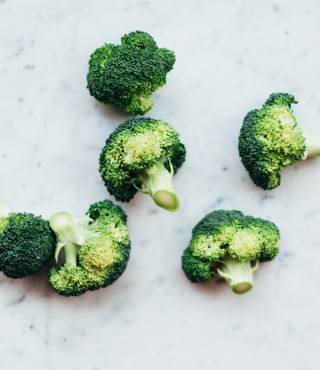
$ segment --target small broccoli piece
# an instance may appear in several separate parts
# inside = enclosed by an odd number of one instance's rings
[[[305,135],[298,126],[296,118],[290,106],[297,102],[293,96],[285,93],[276,93],[271,95],[262,107],[262,108],[250,111],[245,118],[240,132],[238,149],[242,162],[254,183],[264,189],[272,189],[280,185],[280,174],[282,169],[300,160],[320,155],[320,136],[310,135]]]
[[[144,114],[153,107],[152,93],[166,83],[166,75],[172,69],[175,62],[175,55],[171,50],[163,48],[158,48],[155,41],[148,33],[140,31],[135,31],[121,37],[121,45],[106,44],[94,51],[89,60],[89,71],[87,77],[87,81],[89,92],[93,96],[99,101],[106,104],[112,104],[130,114]]]
[[[49,261],[53,257],[56,239],[54,234],[50,228],[48,221],[44,220],[39,216],[36,216],[30,213],[12,213],[7,206],[1,205],[0,208],[0,270],[7,276],[11,278],[22,278],[40,271]]]
[[[56,248],[56,260],[58,260],[59,253],[63,248],[64,252],[64,264],[61,266],[53,267],[49,273],[49,282],[52,288],[62,295],[67,296],[77,296],[83,294],[89,290],[93,290],[108,286],[118,279],[125,269],[129,258],[130,250],[130,244],[126,222],[126,216],[120,207],[115,205],[110,201],[106,200],[92,204],[87,213],[88,218],[81,221],[75,219],[67,212],[59,212],[54,214],[50,220],[50,226],[56,233],[58,242]]]
[[[100,157],[100,173],[109,192],[118,200],[127,202],[131,200],[138,190],[150,195],[158,206],[170,211],[174,211],[178,209],[179,205],[179,200],[173,188],[173,175],[184,162],[186,153],[184,145],[180,141],[179,134],[169,125],[164,121],[147,118],[141,118],[126,121],[115,130],[107,140]]]
[[[253,285],[253,275],[258,267],[258,262],[268,261],[273,259],[278,254],[280,236],[278,228],[272,223],[263,219],[246,216],[239,211],[234,211],[219,210],[210,213],[201,220],[194,228],[192,232],[192,239],[182,255],[182,268],[190,281],[196,283],[203,282],[209,280],[214,276],[219,276],[224,279],[235,293],[242,294],[250,290]]]

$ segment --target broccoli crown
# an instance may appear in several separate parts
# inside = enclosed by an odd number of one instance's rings
[[[140,118],[126,121],[117,128],[110,136],[107,140],[100,157],[100,173],[110,194],[114,195],[117,200],[124,201],[130,201],[137,191],[137,187],[141,186],[145,172],[160,161],[164,161],[168,171],[171,164],[175,173],[185,160],[186,151],[185,147],[180,141],[179,135],[170,125],[163,121],[149,118]]]
[[[210,279],[222,265],[224,260],[231,259],[241,263],[272,260],[277,254],[279,250],[279,240],[280,236],[278,228],[271,222],[266,220],[245,215],[239,211],[233,210],[229,211],[225,210],[218,210],[208,214],[193,229],[191,242],[184,252],[182,258],[182,267],[187,277],[193,282],[202,282]]]
[[[109,221],[109,224],[112,224],[112,220],[116,225],[120,220],[124,225],[126,223],[127,217],[125,213],[122,209],[122,208],[116,205],[112,202],[108,200],[103,200],[90,205],[88,212],[86,213],[88,217],[94,221],[98,219],[106,221]]]
[[[49,273],[49,282],[53,289],[63,296],[77,296],[82,294],[89,290],[93,290],[108,286],[118,279],[125,269],[130,255],[130,244],[128,232],[126,225],[126,216],[120,207],[114,205],[111,201],[105,200],[91,205],[87,213],[91,220],[88,225],[74,220],[61,226],[61,220],[60,213],[58,218],[52,218],[51,223],[58,236],[58,243],[57,247],[59,252],[62,243],[65,253],[65,265],[52,268]],[[62,228],[68,233],[64,235]],[[80,242],[83,236],[83,242]]]
[[[54,253],[56,239],[54,234],[50,228],[48,221],[44,220],[39,216],[36,216],[30,213],[9,213],[7,216],[0,219],[0,270],[7,276],[11,278],[21,278],[35,273],[41,270],[43,266],[47,264],[52,257]]]
[[[276,187],[280,184],[280,173],[282,169],[304,158],[306,150],[305,140],[302,131],[297,125],[297,121],[291,109],[291,105],[297,102],[293,96],[285,93],[276,93],[271,95],[262,107],[262,108],[250,111],[245,118],[240,132],[238,149],[242,162],[254,183],[264,189],[272,189]]]
[[[89,60],[89,71],[87,77],[88,88],[91,95],[101,102],[106,104],[110,103],[131,114],[144,114],[152,108],[153,103],[151,95],[154,91],[166,83],[166,75],[172,69],[175,62],[175,56],[172,50],[162,48],[158,48],[155,41],[148,33],[140,31],[135,31],[121,37],[121,45],[106,44],[94,51]]]

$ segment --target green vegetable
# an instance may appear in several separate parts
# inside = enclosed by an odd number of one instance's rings
[[[107,104],[112,104],[130,114],[143,114],[150,110],[153,106],[152,93],[166,83],[166,75],[172,69],[175,62],[175,56],[172,50],[162,48],[158,48],[155,41],[148,33],[140,31],[135,31],[121,37],[121,45],[106,44],[94,51],[89,60],[89,71],[87,77],[88,88],[91,95],[101,102]]]
[[[195,283],[205,282],[215,276],[219,276],[224,279],[235,293],[241,294],[250,290],[253,285],[253,275],[258,267],[258,262],[269,261],[273,259],[278,253],[280,236],[278,228],[272,223],[263,219],[246,216],[239,211],[233,210],[229,211],[225,210],[219,210],[210,213],[201,220],[194,228],[192,232],[192,238],[189,245],[184,251],[182,258],[182,267],[188,279]]]
[[[165,121],[146,118],[140,118],[127,121],[118,127],[107,140],[100,157],[100,173],[109,192],[118,200],[127,202],[132,199],[135,194],[139,190],[150,195],[158,206],[170,211],[175,211],[179,206],[179,200],[174,190],[172,180],[174,174],[184,161],[186,152],[184,146],[180,141],[179,134],[169,125]]]
[[[12,213],[6,206],[2,205],[0,207],[0,270],[7,276],[11,278],[22,278],[40,271],[49,261],[53,256],[55,245],[55,236],[49,226],[48,221],[44,220],[39,216],[29,213]]]
[[[67,296],[77,296],[82,294],[89,290],[93,290],[106,287],[118,279],[125,269],[129,258],[130,250],[130,244],[126,222],[126,216],[120,207],[114,205],[111,201],[105,200],[91,205],[87,213],[88,218],[80,221],[75,219],[67,212],[59,212],[54,214],[50,220],[50,226],[55,231],[58,241],[55,254],[57,261],[61,250],[64,250],[64,264],[51,269],[49,273],[49,282],[52,288],[62,295]]]
[[[245,118],[240,132],[239,141],[239,152],[242,162],[254,183],[264,189],[272,189],[280,185],[280,174],[282,169],[296,162],[297,161],[320,155],[320,136],[310,135],[305,135],[298,126],[296,118],[290,106],[297,102],[293,96],[285,93],[276,93],[271,95],[261,108],[249,112]]]

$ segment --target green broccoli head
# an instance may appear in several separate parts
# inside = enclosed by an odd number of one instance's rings
[[[186,153],[184,145],[180,141],[179,134],[169,125],[165,121],[146,118],[140,118],[127,121],[118,127],[110,136],[107,140],[100,157],[100,173],[109,192],[118,200],[123,201],[127,201],[131,200],[138,190],[150,195],[157,205],[170,211],[176,210],[179,206],[179,200],[173,188],[172,178],[174,174],[182,164],[184,162]]]
[[[80,221],[74,219],[68,212],[60,212],[53,215],[50,220],[50,224],[57,236],[58,241],[56,249],[56,260],[62,248],[64,251],[64,264],[51,269],[49,273],[49,282],[52,288],[62,295],[69,296],[77,296],[82,294],[89,290],[93,290],[108,286],[120,277],[124,271],[128,262],[130,253],[130,244],[128,232],[126,225],[126,216],[120,207],[114,205],[111,201],[105,200],[91,205],[87,213],[89,219]]]
[[[271,95],[261,108],[249,112],[245,118],[240,132],[238,149],[242,162],[254,183],[264,189],[272,189],[276,187],[280,184],[280,173],[286,167],[300,160],[315,156],[320,154],[320,139],[312,135],[305,135],[297,124],[297,120],[291,109],[291,105],[297,103],[293,96],[285,93],[276,93]]]
[[[52,288],[56,291],[61,295],[68,296],[78,296],[84,294],[88,289],[88,282],[87,273],[82,267],[70,264],[66,264],[60,267],[54,267],[50,269],[49,274],[49,282]]]
[[[48,221],[44,220],[39,216],[36,216],[30,213],[13,213],[9,211],[7,207],[0,206],[0,270],[7,276],[11,278],[21,278],[39,272],[49,261],[53,256],[55,245],[55,236],[49,226]]]
[[[224,278],[234,292],[241,294],[251,289],[253,285],[253,274],[257,268],[257,263],[271,260],[278,254],[280,234],[278,228],[272,223],[263,219],[246,216],[239,211],[233,210],[229,211],[223,210],[220,210],[210,213],[199,222],[194,228],[192,234],[192,238],[189,245],[185,250],[182,257],[182,267],[189,280],[193,282],[203,282],[211,279],[214,275],[218,275]]]
[[[89,71],[87,77],[88,88],[91,95],[101,102],[107,104],[112,104],[130,114],[143,114],[150,110],[153,106],[152,93],[166,83],[166,75],[172,69],[175,62],[175,56],[172,50],[162,48],[158,48],[154,40],[148,33],[140,31],[135,31],[121,37],[121,45],[106,44],[94,51],[89,60]]]

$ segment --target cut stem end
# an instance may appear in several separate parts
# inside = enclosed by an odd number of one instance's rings
[[[240,282],[236,284],[235,284],[232,286],[231,287],[234,293],[239,294],[243,294],[247,292],[252,289],[253,285],[252,283],[246,282]]]
[[[253,275],[257,269],[257,264],[252,267],[250,262],[243,262],[237,261],[232,258],[227,258],[223,263],[222,267],[217,271],[220,277],[222,277],[228,284],[234,293],[239,294],[243,294],[251,290],[253,286]]]
[[[141,180],[143,184],[143,192],[148,193],[152,197],[154,201],[158,206],[171,212],[176,211],[179,207],[180,203],[176,193],[173,186],[173,178],[174,172],[172,164],[169,159],[169,171],[164,164],[165,160],[160,160],[160,161],[147,170]]]
[[[180,203],[178,198],[176,194],[167,190],[157,190],[152,196],[155,202],[158,206],[167,210],[173,212],[178,210],[180,206]]]

